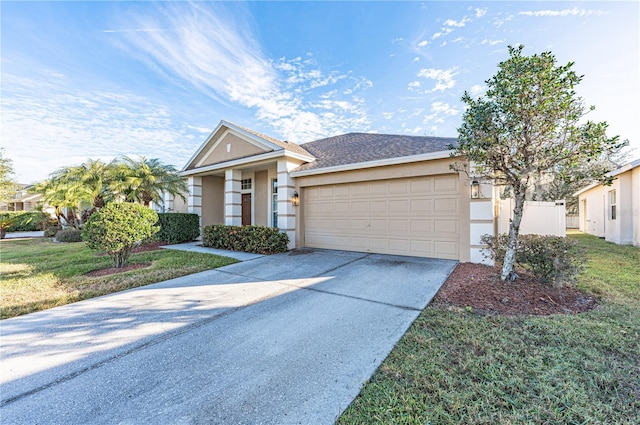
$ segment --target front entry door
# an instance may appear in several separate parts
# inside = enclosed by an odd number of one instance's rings
[[[247,225],[251,225],[251,194],[242,194],[242,224],[243,226]]]

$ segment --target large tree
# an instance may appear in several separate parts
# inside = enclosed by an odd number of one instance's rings
[[[498,73],[487,81],[486,94],[474,100],[466,91],[462,99],[467,107],[464,113],[462,126],[458,130],[459,142],[452,155],[466,157],[472,166],[467,171],[475,178],[490,181],[494,184],[509,187],[514,200],[513,218],[510,223],[508,243],[501,275],[502,280],[515,279],[514,268],[516,248],[525,200],[530,197],[536,184],[542,182],[555,173],[569,173],[609,152],[620,150],[619,138],[606,136],[607,123],[585,120],[585,115],[595,107],[586,108],[583,100],[576,95],[575,88],[583,78],[572,71],[573,63],[558,66],[554,55],[550,52],[526,56],[522,54],[524,47],[509,47],[509,58],[498,65]],[[592,177],[602,178],[608,169],[595,167]],[[466,169],[463,164],[457,164],[453,167],[459,170]]]
[[[186,201],[186,198],[184,194],[188,192],[188,187],[184,178],[179,175],[177,170],[173,166],[164,164],[158,159],[149,159],[141,155],[138,159],[133,159],[129,157],[123,157],[120,162],[120,172],[122,176],[119,189],[125,196],[128,201],[139,202],[148,207],[151,202],[162,202],[163,192],[180,197]]]
[[[4,149],[0,147],[0,202],[7,202],[13,199],[19,186],[18,184],[14,179],[14,172],[13,163],[10,158],[5,157]]]

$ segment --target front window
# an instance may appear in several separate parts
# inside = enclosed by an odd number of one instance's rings
[[[277,183],[277,179],[273,179],[272,182],[272,227],[277,228],[278,226],[278,204]]]
[[[241,190],[250,190],[252,187],[252,180],[250,179],[242,179],[241,182]]]

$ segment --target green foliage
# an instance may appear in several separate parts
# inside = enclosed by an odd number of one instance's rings
[[[57,242],[63,242],[68,243],[81,242],[83,241],[82,236],[82,231],[75,229],[63,229],[65,230],[60,230],[55,234],[55,238]]]
[[[157,224],[161,228],[154,237],[158,240],[174,244],[192,241],[200,235],[200,219],[197,214],[177,213],[158,213],[159,220]]]
[[[469,172],[475,179],[492,181],[496,185],[509,186],[515,199],[513,219],[510,224],[509,241],[503,262],[502,279],[513,278],[515,250],[525,200],[532,198],[536,184],[545,183],[550,176],[557,175],[562,179],[567,178],[579,170],[591,173],[592,178],[605,180],[605,173],[609,170],[606,163],[596,167],[582,167],[587,163],[618,151],[626,143],[620,143],[618,136],[609,138],[606,134],[608,123],[584,120],[585,115],[594,108],[586,108],[581,98],[576,95],[575,89],[583,77],[572,71],[573,63],[557,66],[555,57],[550,51],[526,57],[522,54],[524,47],[515,48],[509,45],[509,58],[499,64],[497,74],[487,81],[487,90],[485,95],[474,100],[466,91],[462,99],[466,106],[462,124],[458,131],[458,145],[453,147],[452,157],[463,157],[474,165],[470,171],[466,162],[452,165],[455,170]]]
[[[62,227],[57,224],[53,224],[45,226],[44,233],[44,237],[55,237],[58,232],[58,231],[62,230]]]
[[[49,216],[39,211],[9,211],[0,213],[0,219],[9,219],[9,225],[7,228],[7,232],[28,231],[42,231]]]
[[[536,276],[547,282],[557,285],[570,284],[575,284],[578,275],[586,269],[586,250],[574,240],[555,236],[525,235],[520,235],[517,243],[515,260],[517,265],[532,272]],[[496,237],[489,235],[483,235],[481,242],[487,245],[485,256],[495,261],[496,265],[501,266],[501,262],[505,255],[508,242],[508,235],[503,234]]]
[[[133,248],[142,241],[151,238],[158,230],[157,226],[158,216],[156,212],[139,204],[125,203],[111,203],[90,217],[83,230],[82,237],[90,248],[104,251],[113,259],[114,267],[121,268],[125,266]]]
[[[159,159],[151,159],[141,156],[137,160],[127,157],[123,157],[118,163],[119,172],[123,176],[116,185],[121,193],[130,201],[143,203],[145,206],[149,206],[150,202],[161,202],[163,193],[166,192],[174,196],[178,196],[186,201],[184,194],[188,192],[187,184],[185,180],[173,166],[164,164]]]
[[[221,249],[266,254],[273,254],[287,251],[287,247],[289,240],[287,235],[278,231],[279,229],[262,226],[240,226],[210,225],[203,228],[203,246]]]

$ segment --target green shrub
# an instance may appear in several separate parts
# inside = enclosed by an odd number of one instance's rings
[[[575,240],[556,236],[520,235],[516,250],[516,264],[524,269],[529,270],[536,276],[549,283],[553,283],[558,286],[566,284],[575,284],[577,277],[586,267],[586,250],[577,244]],[[496,237],[485,234],[481,239],[482,243],[488,245],[485,249],[485,256],[495,261],[496,265],[501,266],[506,250],[509,235],[503,234]]]
[[[82,231],[75,229],[65,229],[63,230],[59,230],[56,234],[55,232],[55,237],[56,241],[69,243],[76,242],[82,242]]]
[[[91,216],[85,225],[82,236],[89,248],[101,250],[110,255],[114,262],[114,267],[121,268],[125,266],[133,248],[141,242],[153,236],[159,229],[155,225],[158,221],[158,214],[151,209],[138,204],[112,202]]]
[[[177,213],[159,213],[157,225],[161,228],[155,236],[155,239],[173,244],[182,243],[192,241],[200,236],[200,219],[197,214]]]
[[[49,217],[48,215],[39,211],[8,211],[0,213],[0,219],[7,218],[11,220],[11,225],[6,228],[7,232],[30,231],[39,231],[44,229],[44,225],[48,221]]]
[[[287,247],[289,240],[287,235],[278,231],[279,229],[262,226],[240,226],[210,225],[203,228],[203,246],[221,249],[266,254],[273,254],[287,251]]]

